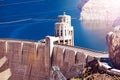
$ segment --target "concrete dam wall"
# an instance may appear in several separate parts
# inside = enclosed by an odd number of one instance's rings
[[[8,60],[2,67],[1,69],[0,67],[0,72],[8,68],[12,69],[11,70],[12,75],[9,80],[50,80],[50,77],[51,67],[55,65],[55,66],[59,66],[61,71],[65,77],[69,78],[77,75],[78,71],[78,67],[79,69],[83,69],[83,68],[86,64],[94,59],[94,57],[98,57],[98,58],[102,56],[102,57],[106,57],[109,55],[98,52],[98,55],[94,55],[96,54],[96,52],[89,50],[91,51],[84,49],[67,46],[58,45],[54,45],[53,48],[52,55],[50,56],[48,48],[49,48],[48,46],[40,42],[23,41],[15,40],[0,40],[0,58],[6,56]],[[89,54],[90,52],[90,56]],[[79,65],[81,66],[78,66]]]

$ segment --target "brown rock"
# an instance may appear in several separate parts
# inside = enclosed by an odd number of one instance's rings
[[[93,57],[89,55],[88,55],[86,59],[86,63],[88,63],[94,60],[94,57]]]
[[[120,69],[120,27],[118,26],[114,28],[114,32],[112,32],[108,33],[107,37],[106,38],[108,43],[109,55],[110,58],[112,62],[115,66],[116,67]]]

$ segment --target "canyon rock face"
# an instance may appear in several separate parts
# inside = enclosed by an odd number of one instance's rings
[[[109,56],[112,62],[115,67],[120,69],[120,26],[116,26],[118,27],[115,27],[113,32],[109,32],[106,38],[107,38],[108,46],[109,52]]]
[[[114,20],[119,16],[120,10],[119,12],[120,6],[119,4],[120,0],[115,0],[117,1],[111,0],[81,0],[81,3],[79,7],[82,8],[81,17],[82,20]],[[81,6],[82,5],[84,6]]]
[[[78,6],[79,9],[82,10],[82,7],[90,0],[80,0],[80,4]]]
[[[105,34],[112,29],[112,26],[116,26],[118,24],[117,21],[118,23],[118,18],[120,18],[120,4],[119,6],[120,0],[115,0],[117,1],[113,0],[81,0],[80,4],[79,5],[80,10],[81,8],[80,19],[81,21],[84,26],[91,30],[92,28],[92,30],[95,29],[95,30],[99,29],[98,33],[100,30],[101,29],[102,29],[101,32],[103,29],[107,30]]]

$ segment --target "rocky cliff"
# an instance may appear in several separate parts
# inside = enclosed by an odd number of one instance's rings
[[[120,6],[119,4],[120,0],[115,0],[117,1],[111,0],[81,0],[81,2],[80,6],[82,9],[81,15],[81,19],[90,20],[114,20],[119,16],[120,10],[119,12]],[[82,5],[84,6],[81,6]]]
[[[119,16],[120,18],[120,12],[119,8],[120,10],[120,4],[119,6],[120,0],[115,0],[117,1],[113,0],[81,0],[81,2],[79,6],[80,10],[81,8],[80,18],[84,26],[91,29],[91,28],[94,29],[102,29],[100,28],[104,29],[102,28],[106,29],[109,26],[110,29],[112,26],[119,24],[117,23]]]
[[[107,38],[108,46],[109,52],[109,56],[111,60],[115,67],[119,68],[120,70],[120,26],[116,26],[118,27],[115,27],[113,32],[109,32],[106,38]]]

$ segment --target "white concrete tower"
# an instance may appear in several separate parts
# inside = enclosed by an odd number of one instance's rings
[[[60,44],[62,44],[74,46],[74,35],[73,26],[71,26],[71,16],[65,14],[65,11],[63,15],[59,15],[58,18],[58,22],[55,23],[55,36],[58,37],[59,37],[59,39],[57,43]]]

